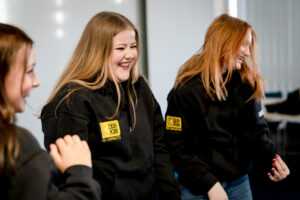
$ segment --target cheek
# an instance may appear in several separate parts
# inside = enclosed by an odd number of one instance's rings
[[[134,56],[133,55],[134,59],[137,59],[138,53],[136,49],[133,54]]]
[[[113,54],[111,58],[112,64],[116,64],[120,62],[122,58],[122,55],[120,53],[116,52],[114,53]]]
[[[22,84],[22,88],[21,86],[22,90],[23,95],[24,94],[28,93],[31,89],[33,84],[32,85],[32,80],[30,78],[26,77],[25,76]]]

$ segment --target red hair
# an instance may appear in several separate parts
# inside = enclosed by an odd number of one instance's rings
[[[256,35],[252,27],[246,22],[238,18],[232,17],[227,14],[222,14],[213,21],[207,30],[204,43],[199,52],[186,61],[180,69],[177,76],[174,87],[176,88],[187,82],[187,81],[196,76],[200,77],[207,92],[210,98],[214,100],[214,96],[216,96],[218,100],[226,100],[227,96],[226,84],[230,79],[236,62],[238,50],[247,34],[248,30],[250,30],[252,35],[252,41],[249,49],[251,62],[245,59],[239,72],[244,82],[248,82],[250,84],[254,91],[253,95],[248,100],[256,98],[259,100],[263,97],[264,84],[260,74],[260,70],[257,63],[258,53],[258,48]],[[224,68],[225,63],[228,71],[227,75],[223,77]]]

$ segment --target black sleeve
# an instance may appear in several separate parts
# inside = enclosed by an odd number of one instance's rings
[[[89,134],[88,128],[90,116],[93,113],[90,108],[91,104],[84,99],[89,97],[83,97],[75,92],[67,99],[62,102],[57,107],[59,101],[54,101],[43,108],[41,116],[42,125],[42,129],[44,133],[44,144],[46,149],[49,150],[49,145],[54,142],[59,138],[63,137],[68,134],[72,135],[76,134],[79,135],[80,139],[88,141],[89,139]]]
[[[20,142],[20,152],[18,160],[16,173],[11,178],[11,186],[8,192],[9,199],[22,199],[26,200],[39,199],[83,199],[92,199],[97,200],[101,199],[101,191],[98,182],[93,179],[92,174],[92,169],[88,167],[79,165],[73,166],[67,169],[65,173],[62,175],[55,166],[48,153],[41,149],[36,141],[30,134],[23,131]]]
[[[185,94],[184,97],[179,93],[172,89],[168,97],[168,107],[166,113],[166,131],[167,147],[171,155],[171,160],[175,168],[179,175],[179,181],[184,185],[188,187],[207,192],[218,180],[216,176],[212,173],[211,169],[206,161],[209,155],[205,150],[201,153],[201,160],[199,157],[195,149],[193,149],[193,145],[199,145],[200,141],[195,140],[199,140],[199,136],[203,130],[202,128],[205,123],[205,118],[201,116],[203,111],[199,108],[199,102],[195,103],[196,99],[190,94]]]
[[[159,199],[170,199],[174,200],[181,199],[181,195],[178,182],[175,179],[174,173],[174,169],[171,163],[169,154],[165,147],[164,136],[164,122],[161,111],[160,107],[155,100],[154,117],[154,126],[153,135],[154,151],[155,167],[157,175],[158,198]]]
[[[250,144],[255,144],[255,148],[250,148],[255,150],[252,152],[253,159],[256,159],[263,163],[263,164],[269,171],[272,166],[272,159],[275,158],[276,151],[274,146],[268,135],[270,132],[266,120],[264,119],[264,115],[261,103],[255,100],[251,100],[246,104],[242,114],[243,120],[245,123],[243,124],[245,132],[244,138],[248,140]]]
[[[99,185],[97,181],[93,179],[92,174],[92,169],[86,166],[77,165],[68,168],[63,175],[62,179],[64,180],[64,183],[60,184],[58,188],[56,186],[52,184],[51,190],[49,193],[50,198],[48,199],[59,199],[63,200],[68,199],[95,199],[93,200],[101,199],[101,191]]]

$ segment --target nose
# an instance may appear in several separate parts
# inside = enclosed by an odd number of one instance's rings
[[[126,52],[125,53],[125,58],[128,59],[134,58],[133,57],[133,53],[131,48],[127,48]]]
[[[245,56],[249,57],[250,55],[250,51],[249,47],[245,49],[244,54]]]
[[[34,88],[39,86],[40,85],[40,81],[36,75],[35,73],[33,79],[33,84],[32,84]]]

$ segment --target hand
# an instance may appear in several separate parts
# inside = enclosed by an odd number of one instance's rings
[[[228,198],[227,194],[220,183],[218,181],[208,192],[208,196],[210,200],[228,200]]]
[[[77,165],[83,165],[87,166],[91,168],[92,167],[91,154],[90,150],[86,141],[81,141],[78,135],[72,135],[74,136],[67,135],[63,138],[60,138],[56,140],[55,144],[50,144],[50,155],[54,161],[54,162],[58,168],[62,173],[64,173],[66,169],[72,166]]]
[[[273,160],[272,168],[271,169],[273,173],[273,176],[272,173],[268,173],[269,178],[273,181],[276,182],[280,181],[284,179],[290,174],[290,170],[289,169],[285,163],[278,154],[276,154],[274,159]]]

